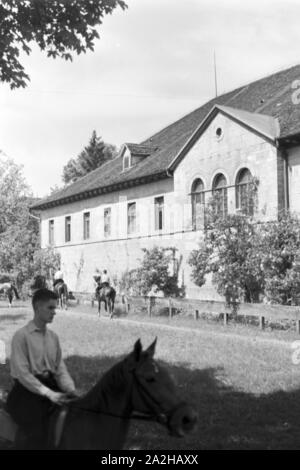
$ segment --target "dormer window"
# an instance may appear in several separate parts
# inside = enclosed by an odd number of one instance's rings
[[[123,158],[123,172],[138,164],[141,162],[147,157],[153,154],[157,149],[157,147],[146,145],[129,143],[125,143],[122,150]]]
[[[123,160],[123,171],[130,168],[130,155],[124,155]]]

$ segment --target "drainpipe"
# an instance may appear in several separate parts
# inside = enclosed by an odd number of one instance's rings
[[[288,165],[288,153],[286,148],[282,148],[281,150],[281,154],[283,158],[284,168],[284,176],[283,174],[284,180],[284,192],[285,210],[287,210],[288,211],[290,207],[289,196],[289,184]]]

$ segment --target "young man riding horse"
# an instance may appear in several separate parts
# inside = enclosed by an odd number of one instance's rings
[[[54,292],[47,289],[40,289],[35,292],[32,299],[34,318],[25,326],[17,331],[12,339],[11,354],[11,375],[14,381],[14,386],[8,396],[6,407],[8,412],[19,426],[20,430],[17,435],[16,447],[26,449],[43,449],[47,447],[49,413],[55,404],[62,405],[65,401],[67,396],[76,396],[75,386],[62,358],[62,354],[58,337],[53,331],[47,328],[47,324],[52,322],[56,312],[57,302],[57,296]]]

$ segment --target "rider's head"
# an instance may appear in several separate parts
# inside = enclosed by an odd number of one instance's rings
[[[46,288],[38,289],[34,294],[32,298],[32,304],[34,312],[35,317],[40,323],[45,325],[47,323],[52,322],[57,304],[58,297],[56,293]]]
[[[104,274],[107,274],[107,270],[105,268],[103,271]]]

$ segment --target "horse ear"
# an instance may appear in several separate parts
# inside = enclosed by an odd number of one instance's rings
[[[157,341],[157,337],[156,337],[152,344],[147,348],[146,352],[153,357],[154,355]]]
[[[134,352],[133,350],[135,359],[137,362],[140,358],[142,350],[142,346],[141,341],[142,340],[138,339],[135,344],[134,347]]]

